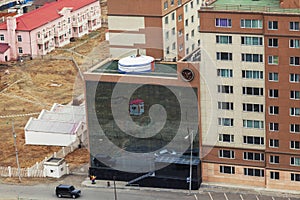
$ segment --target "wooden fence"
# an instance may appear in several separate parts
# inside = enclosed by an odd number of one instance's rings
[[[44,162],[48,160],[49,158],[54,157],[63,158],[70,153],[77,149],[79,144],[79,142],[78,140],[66,147],[62,147],[58,152],[54,152],[51,156],[47,157],[45,157],[45,159],[37,163],[31,167],[27,168],[20,168],[20,169],[8,166],[9,167],[1,167],[0,165],[0,177],[46,177],[46,174],[44,170]],[[68,168],[67,171],[68,172],[69,172]]]

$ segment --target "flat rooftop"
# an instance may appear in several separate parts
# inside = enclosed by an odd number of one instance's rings
[[[288,9],[280,8],[280,0],[217,0],[211,4],[207,7],[207,10],[222,10],[233,11],[262,12],[266,12],[283,13],[292,14],[290,13],[300,14],[300,9]],[[201,10],[202,9],[206,10],[206,8],[202,6]]]
[[[148,72],[138,72],[126,73],[126,75],[131,75],[150,76],[156,76],[173,77],[177,77],[177,64],[174,62],[164,62],[156,61],[155,63],[155,67],[154,71]],[[88,72],[92,73],[101,73],[120,74],[125,74],[118,71],[118,60],[108,60],[107,62],[101,63],[97,65]]]

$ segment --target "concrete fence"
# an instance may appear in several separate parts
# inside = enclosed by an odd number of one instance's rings
[[[28,168],[20,168],[20,169],[8,166],[9,167],[1,167],[0,165],[0,177],[46,177],[46,174],[44,170],[44,162],[48,160],[49,158],[54,157],[64,158],[64,157],[78,148],[79,144],[79,140],[78,140],[68,146],[64,147],[62,147],[58,152],[54,152],[51,156],[47,157],[45,157],[43,161],[38,162],[32,166]],[[67,168],[67,172],[69,172],[69,168],[68,170]],[[68,164],[67,167],[68,168]]]

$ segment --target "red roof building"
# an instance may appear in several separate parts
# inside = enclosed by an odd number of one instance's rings
[[[64,46],[70,42],[70,38],[80,37],[86,34],[90,31],[95,30],[101,27],[100,10],[100,4],[98,0],[58,0],[54,2],[48,3],[41,7],[28,13],[18,16],[7,17],[6,21],[0,24],[0,44],[5,43],[9,45],[9,50],[0,54],[0,61],[14,60],[23,56],[28,56],[35,57],[44,55],[58,47]]]

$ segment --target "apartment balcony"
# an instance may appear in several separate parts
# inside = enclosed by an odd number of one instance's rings
[[[55,37],[59,37],[60,36],[68,33],[69,29],[69,27],[65,26],[67,27],[57,29],[54,31],[54,35]]]
[[[98,12],[94,12],[96,13],[89,13],[88,18],[89,21],[91,21],[95,19],[98,19],[100,17],[100,13]]]
[[[77,21],[73,21],[72,24],[73,27],[79,27],[86,23],[88,21],[84,20],[80,20],[80,22],[78,19]]]
[[[51,41],[49,40],[53,39],[53,36],[49,36],[45,37],[37,38],[37,44],[46,44],[44,43]]]

